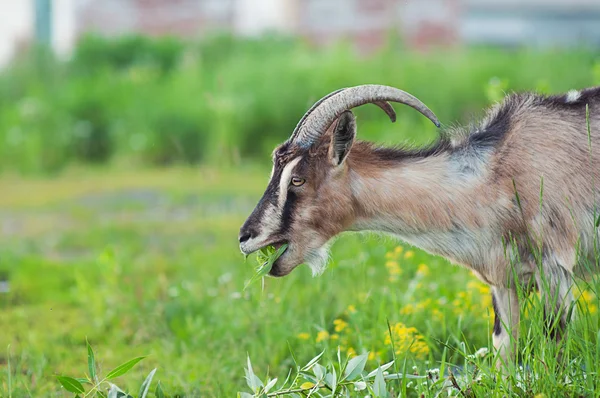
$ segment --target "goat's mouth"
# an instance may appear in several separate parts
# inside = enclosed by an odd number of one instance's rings
[[[270,251],[274,257],[284,244],[286,247],[273,262],[271,267],[268,273],[269,276],[278,277],[283,276],[289,274],[291,270],[286,270],[282,265],[282,259],[287,256],[290,248],[289,241],[281,239],[282,240],[274,240],[267,243],[262,244],[255,249],[251,251],[246,251],[242,250],[242,252],[246,257],[254,253],[258,253],[259,258],[262,257],[264,258],[267,252],[265,249],[272,248]]]
[[[285,245],[287,246],[279,256],[273,263],[268,275],[274,277],[279,277],[287,275],[291,270],[287,271],[281,267],[281,261],[286,255],[289,249],[289,242],[283,240],[279,241],[263,246],[263,248],[269,246],[274,247],[275,251],[279,251],[282,246]]]
[[[284,240],[278,240],[280,241],[269,242],[271,243],[264,244],[257,249],[251,253],[248,254],[250,254],[258,252],[265,249],[269,247],[273,247],[276,251],[280,249],[284,244],[287,244],[288,246],[281,255],[280,257],[287,251],[289,246],[289,242]]]

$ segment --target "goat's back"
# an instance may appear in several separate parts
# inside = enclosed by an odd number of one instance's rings
[[[513,196],[513,205],[519,208],[511,212],[513,219],[508,222],[517,230],[517,225],[526,225],[532,231],[543,237],[543,242],[554,251],[571,252],[579,242],[584,250],[591,251],[596,230],[594,215],[598,217],[596,208],[600,205],[600,87],[548,97],[531,94],[515,94],[508,96],[502,104],[490,112],[486,121],[498,137],[490,162],[489,183],[495,185],[505,194]],[[586,105],[589,110],[589,118],[586,118]]]

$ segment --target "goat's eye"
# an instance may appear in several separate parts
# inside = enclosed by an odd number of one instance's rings
[[[305,182],[305,180],[301,178],[297,177],[292,177],[291,182],[292,185],[296,186],[300,186],[304,184]]]

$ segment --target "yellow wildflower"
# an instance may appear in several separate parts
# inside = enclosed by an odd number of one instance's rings
[[[459,314],[467,312],[479,314],[478,313],[483,314],[484,318],[488,319],[490,314],[489,309],[492,305],[491,294],[490,287],[478,280],[473,279],[467,283],[467,290],[458,293],[456,298],[452,302],[454,314]]]
[[[423,359],[429,354],[430,350],[422,335],[419,334],[416,328],[412,327],[408,327],[402,323],[399,322],[391,326],[391,338],[389,332],[385,338],[385,345],[391,345],[393,339],[394,347],[397,355],[405,354],[406,352],[410,352],[418,359]]]
[[[490,293],[490,287],[477,280],[472,280],[468,282],[467,287],[470,290],[476,291],[481,295],[489,295]]]
[[[403,247],[399,246],[398,246],[394,249],[394,253],[398,255],[402,253],[403,251]]]
[[[348,323],[340,319],[337,319],[333,321],[334,327],[336,332],[340,332],[344,330],[348,325]]]
[[[353,347],[349,347],[346,352],[347,352],[348,357],[356,356],[356,352],[354,348]]]
[[[400,310],[400,314],[405,315],[411,315],[416,313],[427,312],[432,313],[430,312],[442,314],[438,309],[438,303],[434,302],[430,297],[421,302],[413,303],[408,303]]]
[[[347,309],[347,312],[351,314],[355,313],[356,311],[356,307],[353,305],[349,305]]]
[[[297,336],[299,339],[304,340],[308,340],[310,338],[310,334],[305,332],[301,333],[300,332]]]
[[[332,334],[330,337],[331,340],[337,340],[339,339],[339,335],[337,334]]]
[[[404,258],[407,259],[409,259],[413,257],[414,256],[414,252],[411,250],[408,251],[404,254]]]
[[[323,331],[319,331],[316,338],[316,342],[318,343],[328,339],[329,337],[329,333],[325,330],[321,330]]]
[[[443,320],[443,314],[439,309],[435,308],[433,308],[432,311],[432,315],[435,320],[439,321]]]
[[[427,265],[422,263],[421,265],[420,263],[417,269],[417,274],[421,276],[425,276],[429,275],[430,271],[428,266]]]
[[[398,277],[401,273],[402,272],[400,267],[396,260],[392,261],[387,261],[385,265],[387,269],[390,276],[389,277],[390,282],[398,281]]]
[[[372,352],[369,352],[368,356],[368,360],[371,361],[375,359],[376,358],[376,354],[375,353],[371,351]]]
[[[415,311],[416,306],[413,304],[409,303],[400,310],[400,314],[405,315],[410,315],[414,313]]]
[[[596,313],[598,309],[597,305],[596,304],[597,300],[596,297],[593,292],[588,291],[590,290],[584,290],[579,298],[579,300],[583,306],[587,307],[588,311],[589,309],[590,314]]]

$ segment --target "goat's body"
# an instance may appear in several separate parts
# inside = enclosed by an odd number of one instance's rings
[[[395,150],[374,148],[365,143],[356,144],[348,162],[354,161],[353,189],[359,203],[364,204],[353,228],[357,230],[370,229],[391,233],[416,246],[450,259],[471,269],[484,281],[493,286],[497,316],[503,318],[507,325],[518,322],[518,309],[514,284],[535,281],[540,290],[548,290],[555,303],[547,303],[553,313],[571,304],[571,277],[578,262],[587,268],[596,266],[598,252],[598,229],[595,222],[600,216],[600,147],[600,87],[562,96],[545,97],[528,94],[512,94],[500,105],[492,109],[479,127],[457,132],[421,154]],[[497,318],[495,340],[497,346],[508,345],[509,337]],[[589,105],[589,135],[586,120],[586,105]]]
[[[415,151],[378,147],[366,142],[355,141],[356,125],[354,117],[348,109],[369,102],[380,106],[394,121],[395,115],[387,100],[409,104],[439,126],[436,116],[415,97],[389,87],[367,85],[341,90],[324,97],[304,115],[290,139],[275,150],[272,177],[263,197],[240,231],[240,247],[246,254],[269,244],[288,242],[288,248],[272,267],[271,275],[283,276],[304,261],[318,274],[326,258],[326,242],[343,231],[374,230],[391,234],[428,251],[448,258],[471,269],[484,281],[492,286],[495,313],[494,344],[504,358],[508,356],[519,319],[517,284],[536,285],[544,295],[547,313],[557,321],[559,336],[566,323],[567,310],[572,302],[571,285],[576,264],[595,267],[599,256],[597,219],[600,215],[600,150],[595,149],[600,141],[600,87],[548,97],[531,94],[513,94],[491,109],[479,125],[445,134],[439,142],[427,149]],[[589,135],[586,120],[586,107],[589,107]]]
[[[512,95],[502,104],[492,109],[483,123],[468,134],[461,132],[454,133],[449,142],[439,143],[433,151],[422,156],[408,155],[398,149],[396,160],[389,150],[374,149],[364,142],[356,146],[349,160],[358,163],[357,167],[371,183],[355,189],[370,191],[368,200],[378,210],[368,211],[363,220],[359,220],[354,229],[376,229],[391,233],[423,249],[449,258],[472,269],[491,285],[504,286],[511,280],[509,261],[524,263],[523,273],[534,272],[527,264],[533,261],[530,242],[541,249],[540,254],[561,253],[562,266],[571,272],[575,264],[575,249],[578,245],[582,256],[590,259],[594,257],[594,213],[600,206],[600,148],[594,152],[595,144],[600,142],[600,89],[593,89],[577,101],[567,102],[567,97],[544,97],[528,94]],[[586,103],[590,108],[590,137],[586,125]]]

